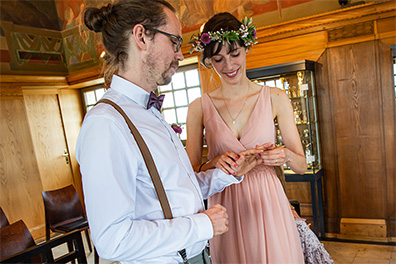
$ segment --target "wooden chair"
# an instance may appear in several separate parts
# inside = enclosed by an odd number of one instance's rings
[[[5,226],[9,225],[8,219],[7,218],[4,212],[0,206],[0,228],[1,228]]]
[[[16,222],[5,226],[0,229],[0,259],[3,259],[20,252],[26,249],[36,245],[32,236],[22,219]],[[40,262],[40,257],[35,259]]]
[[[78,230],[59,236],[54,239],[38,245],[36,245],[28,229],[22,220],[16,222],[0,229],[0,263],[66,263],[77,259],[78,263],[85,264],[87,263],[83,244],[81,234]],[[75,246],[72,251],[55,259],[53,255],[52,249],[66,243],[70,243]]]
[[[42,191],[42,195],[44,203],[46,228],[46,240],[50,240],[50,231],[64,233],[76,230],[85,231],[87,242],[90,252],[92,252],[92,248],[88,230],[89,228],[87,219],[85,216],[81,202],[77,192],[73,185],[70,185],[63,188],[49,191]],[[99,263],[99,258],[95,249],[94,251],[94,257],[95,263]],[[72,245],[69,243],[69,250],[72,250]]]

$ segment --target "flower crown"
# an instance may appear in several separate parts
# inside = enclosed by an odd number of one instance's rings
[[[213,41],[216,41],[223,44],[226,40],[230,44],[231,41],[242,40],[245,46],[249,46],[253,45],[257,43],[255,40],[257,34],[256,31],[255,26],[252,22],[252,18],[245,17],[242,21],[242,23],[240,27],[237,31],[233,30],[229,31],[225,31],[221,29],[215,32],[209,32],[201,34],[196,35],[192,35],[191,40],[188,44],[192,44],[190,51],[190,55],[194,50],[201,53],[204,49],[204,47]]]

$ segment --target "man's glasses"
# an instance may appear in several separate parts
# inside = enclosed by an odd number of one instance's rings
[[[173,41],[172,42],[175,46],[175,53],[179,52],[180,49],[183,41],[182,37],[171,34],[157,29],[147,27],[146,29],[150,30],[155,31],[162,34],[167,36],[177,41],[177,43]]]

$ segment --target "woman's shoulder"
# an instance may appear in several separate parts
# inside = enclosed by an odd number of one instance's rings
[[[188,108],[191,109],[201,108],[202,102],[202,98],[204,95],[203,93],[202,97],[199,97],[197,98],[189,104]]]
[[[269,87],[270,91],[271,100],[276,101],[282,101],[289,100],[289,98],[285,91],[279,88],[275,87]]]
[[[213,98],[217,98],[222,97],[220,86],[218,87],[217,87],[208,93],[207,94],[208,97]]]

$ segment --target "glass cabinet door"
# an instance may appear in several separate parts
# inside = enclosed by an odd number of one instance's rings
[[[305,154],[308,167],[307,173],[315,173],[321,169],[320,149],[318,128],[317,111],[317,107],[314,76],[314,62],[305,60],[296,62],[277,65],[253,69],[247,71],[248,78],[259,84],[278,88],[284,90],[289,97],[293,110],[295,122],[297,127]],[[283,140],[275,118],[276,136],[276,146],[283,146]],[[292,173],[285,163],[284,165],[285,173]]]

